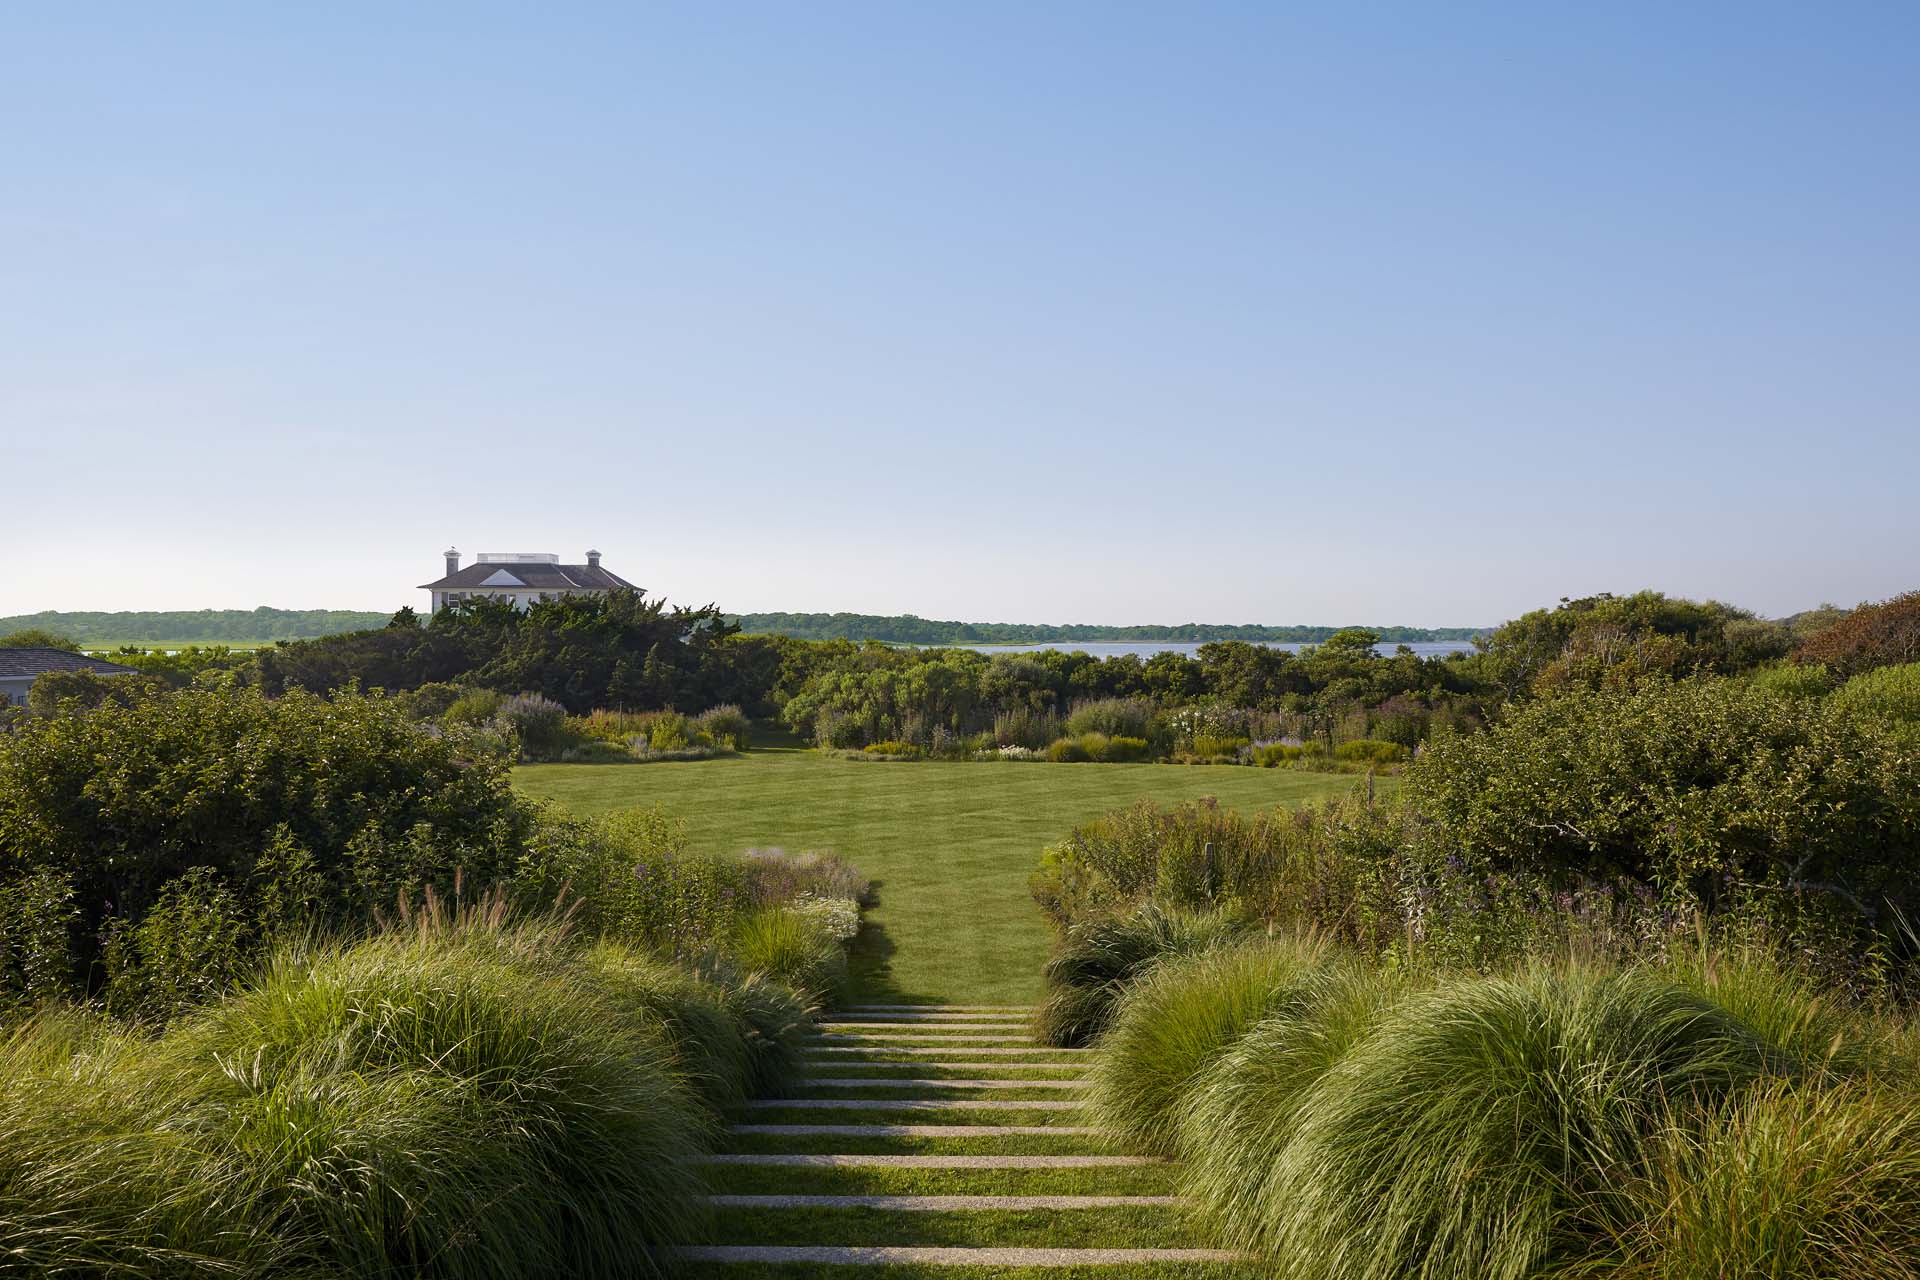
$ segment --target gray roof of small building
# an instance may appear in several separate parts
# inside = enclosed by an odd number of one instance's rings
[[[456,572],[437,581],[421,585],[421,589],[469,589],[483,587],[489,578],[504,570],[526,588],[537,590],[574,589],[599,590],[636,589],[633,584],[599,566],[554,564],[539,562],[484,561],[463,567]]]
[[[45,674],[89,669],[107,675],[138,674],[134,669],[86,655],[50,648],[0,648],[0,678],[36,677]]]

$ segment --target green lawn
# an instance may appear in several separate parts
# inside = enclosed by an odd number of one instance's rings
[[[856,1001],[1030,1004],[1037,998],[1049,932],[1028,894],[1027,882],[1042,848],[1088,818],[1141,799],[1167,803],[1210,795],[1235,808],[1252,809],[1339,793],[1357,785],[1353,776],[1219,766],[974,763],[876,763],[834,759],[796,748],[774,748],[720,760],[642,765],[551,765],[522,767],[514,776],[522,790],[589,815],[655,803],[688,820],[694,848],[721,853],[766,846],[832,849],[853,861],[877,883],[877,902],[855,951]]]

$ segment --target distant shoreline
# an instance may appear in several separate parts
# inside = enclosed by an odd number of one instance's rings
[[[1204,643],[1233,640],[1254,643],[1319,644],[1346,627],[1323,625],[1204,624],[1136,625],[984,623],[923,619],[913,615],[873,615],[846,613],[747,613],[728,616],[748,634],[779,635],[808,640],[876,641],[888,644],[998,646],[1098,643]],[[89,648],[121,647],[172,648],[217,645],[253,647],[383,627],[391,615],[369,611],[260,609],[249,610],[82,612],[48,611],[0,618],[0,634],[30,628],[61,634]],[[1384,644],[1466,641],[1491,633],[1493,627],[1423,627],[1363,626]]]

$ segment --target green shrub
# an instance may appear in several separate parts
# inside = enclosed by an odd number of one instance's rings
[[[746,875],[748,897],[755,906],[778,905],[803,897],[838,898],[865,905],[871,896],[872,883],[859,869],[830,851],[810,850],[795,854],[776,848],[746,850],[741,859]]]
[[[565,749],[560,756],[560,760],[565,763],[605,764],[632,763],[639,759],[632,748],[622,743],[600,739],[588,739],[575,746]]]
[[[1250,739],[1243,736],[1225,736],[1200,733],[1193,738],[1192,754],[1197,758],[1209,761],[1235,759],[1243,749],[1250,745]]]
[[[476,727],[489,723],[495,719],[505,699],[503,695],[495,691],[486,689],[470,689],[458,695],[448,706],[440,718],[449,723]]]
[[[1088,762],[1095,759],[1090,753],[1084,740],[1077,738],[1060,738],[1047,746],[1047,758],[1049,762],[1060,763],[1079,763]]]
[[[749,744],[751,721],[737,704],[721,704],[698,714],[691,723],[696,735],[707,738],[715,745],[744,752]]]
[[[1748,678],[1754,688],[1774,696],[1794,698],[1815,698],[1827,696],[1834,688],[1833,675],[1823,664],[1814,663],[1784,662],[1753,671]]]
[[[0,1022],[13,1013],[46,1007],[67,995],[74,984],[73,931],[80,918],[70,877],[56,870],[45,868],[25,874],[0,886]]]
[[[9,1274],[40,1276],[191,1276],[296,1274],[305,1244],[265,1215],[249,1216],[241,1193],[250,1187],[249,1171],[211,1160],[199,1133],[208,1118],[191,1114],[176,1071],[159,1069],[153,1043],[97,1017],[53,1009],[0,1032],[0,1233]]]
[[[1149,758],[1150,749],[1148,740],[1142,737],[1126,736],[1114,736],[1107,739],[1106,747],[1099,757],[1103,762],[1112,763],[1140,762]]]
[[[1364,739],[1356,739],[1338,745],[1334,750],[1334,757],[1340,760],[1384,765],[1400,763],[1410,758],[1410,753],[1406,747],[1394,742]]]
[[[101,941],[140,924],[176,878],[202,867],[233,897],[231,915],[260,924],[251,936],[256,946],[293,918],[302,926],[356,925],[406,891],[433,884],[449,892],[459,874],[476,884],[499,883],[512,874],[530,818],[511,790],[507,761],[461,733],[418,725],[395,700],[342,694],[326,701],[297,691],[271,700],[250,689],[186,689],[27,724],[0,739],[0,862],[9,880],[43,871],[70,883],[77,915],[71,931],[76,991],[86,974],[100,975]]]
[[[1854,715],[1878,722],[1897,732],[1907,736],[1910,742],[1920,735],[1920,661],[1881,667],[1853,677],[1833,693],[1832,700],[1837,706]]]
[[[790,987],[760,973],[742,973],[726,964],[709,967],[705,975],[723,989],[728,1006],[743,1030],[748,1051],[749,1091],[753,1096],[777,1096],[785,1093],[803,1076],[805,1046],[815,1027],[806,998]]]
[[[1043,750],[1061,734],[1062,726],[1059,716],[1051,711],[1037,711],[1029,707],[1017,706],[998,712],[993,718],[992,733],[994,742],[1000,746],[1017,746],[1035,750]]]
[[[1783,929],[1823,928],[1830,918],[1865,931],[1920,906],[1908,855],[1920,837],[1920,754],[1824,700],[1779,698],[1732,680],[1695,679],[1676,683],[1653,682],[1629,692],[1579,690],[1519,706],[1482,733],[1437,741],[1406,773],[1410,801],[1422,816],[1423,845],[1431,861],[1459,857],[1472,877],[1522,875],[1554,881],[1630,879],[1716,912],[1744,903],[1767,911]]]
[[[1177,1150],[1179,1128],[1195,1078],[1264,1014],[1271,1001],[1285,996],[1300,976],[1324,960],[1326,948],[1314,941],[1281,938],[1167,958],[1123,991],[1088,1077],[1089,1117],[1103,1130],[1151,1153],[1171,1155]]]
[[[741,918],[732,936],[732,956],[743,970],[765,976],[792,988],[812,1005],[831,1004],[844,990],[847,974],[847,956],[844,947],[823,921],[791,908],[779,907],[757,910]]]
[[[1274,742],[1255,747],[1252,757],[1253,762],[1262,767],[1277,767],[1300,760],[1303,755],[1303,750],[1300,746]]]
[[[1245,925],[1221,915],[1149,906],[1129,915],[1071,926],[1060,939],[1045,969],[1046,995],[1036,1017],[1038,1035],[1049,1044],[1066,1047],[1082,1046],[1105,1031],[1125,990],[1165,957],[1196,954],[1231,944],[1245,934]]]
[[[865,755],[902,760],[911,760],[923,758],[926,752],[914,743],[901,740],[887,740],[869,744],[863,748]]]
[[[685,717],[676,712],[655,712],[648,716],[647,745],[653,751],[660,752],[684,749],[696,744],[692,728]]]
[[[102,949],[102,962],[107,978],[104,994],[108,1009],[122,1016],[166,1020],[231,989],[251,966],[254,939],[238,898],[211,867],[196,867],[166,883],[151,909],[136,922],[117,921]]]
[[[1653,1166],[1653,1135],[1670,1108],[1685,1116],[1764,1076],[1774,1060],[1764,1044],[1738,1021],[1708,1002],[1648,974],[1569,969],[1460,981],[1397,1005],[1299,1098],[1291,1133],[1247,1218],[1234,1224],[1234,1236],[1290,1263],[1294,1275],[1346,1280],[1453,1275],[1522,1280],[1584,1251],[1603,1223],[1625,1212],[1621,1188]]]
[[[1617,1259],[1606,1274],[1634,1280],[1721,1280],[1726,1277],[1843,1277],[1847,1280],[1912,1280],[1920,1254],[1920,1103],[1910,1094],[1863,1088],[1823,1090],[1777,1084],[1754,1092],[1725,1112],[1668,1126],[1655,1153],[1651,1177],[1634,1185],[1638,1211],[1617,1227],[1609,1251]]]
[[[1076,736],[1096,732],[1110,737],[1149,738],[1155,712],[1153,704],[1147,700],[1132,698],[1105,698],[1074,702],[1064,725],[1067,735]]]

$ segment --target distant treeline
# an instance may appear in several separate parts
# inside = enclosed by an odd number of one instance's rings
[[[174,642],[240,644],[311,638],[383,627],[391,614],[338,610],[284,610],[264,606],[251,610],[218,610],[87,612],[46,611],[0,619],[0,634],[32,629],[56,633],[89,647],[130,642]]]
[[[1271,626],[1244,624],[1125,625],[985,623],[927,620],[910,614],[889,616],[846,613],[752,613],[732,616],[744,633],[781,635],[810,640],[869,640],[907,644],[1031,644],[1057,642],[1196,642],[1231,641],[1322,644],[1342,628],[1331,626]],[[1366,628],[1386,644],[1470,640],[1492,628],[1423,628],[1391,626]]]

